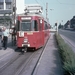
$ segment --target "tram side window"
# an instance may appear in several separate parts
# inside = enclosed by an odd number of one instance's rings
[[[45,30],[48,29],[47,22],[44,22],[44,26]]]
[[[38,31],[38,25],[36,19],[34,22],[34,27],[35,31]]]
[[[37,20],[33,20],[32,23],[32,30],[37,31],[38,31],[38,25]]]

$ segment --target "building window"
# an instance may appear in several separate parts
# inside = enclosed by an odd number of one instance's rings
[[[4,0],[0,0],[0,3],[4,3]]]
[[[7,4],[6,2],[6,9],[11,9],[11,4]]]
[[[0,9],[4,9],[4,4],[2,4],[4,3],[0,4]]]
[[[6,3],[10,3],[14,0],[5,0]]]

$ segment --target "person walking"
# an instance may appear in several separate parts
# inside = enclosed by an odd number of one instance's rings
[[[7,48],[7,44],[8,40],[9,32],[6,28],[7,27],[3,27],[3,31],[2,38],[4,50],[8,49]]]
[[[14,25],[12,28],[11,37],[12,35],[12,45],[16,45],[16,29]]]

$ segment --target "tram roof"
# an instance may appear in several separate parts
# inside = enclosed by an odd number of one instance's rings
[[[18,14],[18,16],[38,16],[43,18],[43,15],[39,14]]]
[[[29,14],[31,13],[26,14],[22,13],[24,14],[17,14],[17,16],[37,16],[42,18],[46,21],[48,22],[46,18],[44,18],[42,14]]]

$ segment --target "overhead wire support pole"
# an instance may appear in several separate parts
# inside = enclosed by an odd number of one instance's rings
[[[16,14],[16,0],[13,0],[12,5],[12,25],[11,28],[14,24],[15,26]]]
[[[52,13],[52,11],[55,9],[51,9],[50,8],[51,12]],[[51,19],[52,18],[52,14],[51,15]],[[52,20],[51,21],[52,23]]]
[[[48,3],[46,3],[46,19],[48,19],[48,16],[47,18],[48,14]]]
[[[14,24],[15,26],[16,14],[16,0],[14,0],[13,10],[14,14]]]
[[[16,0],[13,0],[12,7],[12,26],[13,26],[15,27],[11,30],[13,30],[12,35],[12,45],[13,45],[17,44],[15,43],[16,39],[15,28],[16,21],[15,23],[16,19]]]

